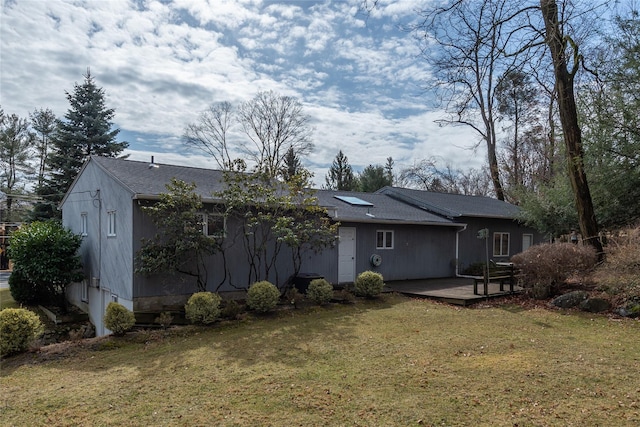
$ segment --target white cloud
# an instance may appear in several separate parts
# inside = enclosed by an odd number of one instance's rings
[[[3,110],[25,117],[36,108],[51,108],[60,118],[69,107],[64,91],[73,91],[73,82],[81,82],[88,66],[107,96],[107,105],[116,109],[115,122],[125,132],[133,135],[131,154],[148,158],[154,151],[167,162],[213,166],[204,157],[186,152],[179,141],[185,125],[194,120],[211,103],[226,100],[237,103],[251,99],[258,91],[271,90],[299,98],[314,121],[316,151],[305,161],[314,168],[317,183],[323,183],[326,169],[341,148],[356,168],[384,162],[391,155],[399,166],[412,164],[415,159],[438,155],[461,167],[476,166],[480,157],[463,148],[472,144],[475,136],[463,128],[439,128],[433,121],[438,114],[427,112],[428,96],[420,91],[430,76],[411,35],[397,30],[397,26],[414,18],[414,1],[381,1],[368,18],[357,10],[361,0],[302,2],[264,2],[257,0],[189,0],[133,2],[122,0],[83,2],[24,0],[3,4],[0,26],[0,88]]]

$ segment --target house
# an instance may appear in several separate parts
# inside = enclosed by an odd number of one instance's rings
[[[459,252],[456,256],[459,272],[474,264],[484,262],[487,256],[496,262],[507,261],[512,256],[525,250],[532,245],[544,242],[548,240],[545,235],[530,227],[526,226],[517,220],[520,212],[517,206],[489,197],[430,192],[412,189],[385,187],[377,192],[387,195],[395,200],[409,204],[434,214],[439,215],[463,226],[458,236]],[[484,230],[488,238],[482,239],[477,236]]]
[[[241,241],[233,238],[243,227],[239,219],[221,218],[214,209],[225,202],[213,196],[224,189],[222,171],[162,164],[92,156],[86,162],[61,203],[63,225],[84,237],[80,251],[85,271],[85,281],[69,287],[67,296],[70,301],[88,313],[98,335],[108,334],[102,320],[107,303],[117,301],[136,313],[155,312],[180,309],[196,289],[194,281],[187,276],[173,275],[144,276],[135,272],[135,256],[142,246],[142,239],[153,237],[156,229],[141,207],[158,200],[172,178],[196,184],[196,191],[203,199],[203,233],[210,234],[211,229],[225,228],[225,250],[205,259],[207,289],[230,297],[243,296],[249,281],[246,252]],[[340,222],[338,243],[320,253],[306,252],[299,271],[321,275],[333,284],[353,282],[358,273],[367,270],[379,271],[388,280],[450,277],[460,273],[460,267],[485,260],[487,246],[493,259],[506,259],[528,245],[542,241],[542,236],[516,222],[517,207],[493,199],[441,194],[387,187],[376,193],[364,193],[318,190],[316,196],[332,220]],[[291,251],[284,250],[276,256],[275,269],[264,278],[280,285],[294,272]],[[490,235],[489,241],[477,239],[477,231],[488,228]]]

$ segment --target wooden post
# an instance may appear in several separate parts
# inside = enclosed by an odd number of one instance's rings
[[[483,267],[483,285],[484,295],[487,296],[488,296],[489,273],[488,265],[487,265]]]

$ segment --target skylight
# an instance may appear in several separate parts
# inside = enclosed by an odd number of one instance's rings
[[[334,197],[337,199],[347,203],[353,206],[373,207],[373,204],[357,197],[349,196],[345,196],[335,195]]]

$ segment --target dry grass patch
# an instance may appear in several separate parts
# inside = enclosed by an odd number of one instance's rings
[[[220,425],[224,426],[337,425],[363,426],[380,425],[637,425],[640,421],[640,388],[636,379],[640,364],[640,322],[512,306],[464,309],[389,294],[380,300],[345,306],[285,312],[272,316],[203,328],[193,327],[140,333],[122,338],[93,339],[76,345],[68,355],[47,356],[45,350],[4,361],[0,381],[0,415],[5,425]]]

